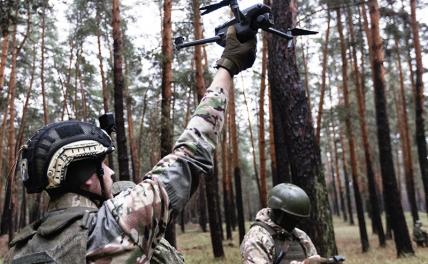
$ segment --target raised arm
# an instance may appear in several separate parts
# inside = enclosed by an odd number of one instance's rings
[[[251,67],[254,61],[256,44],[255,39],[245,43],[241,43],[237,40],[234,28],[227,33],[226,46],[221,59],[217,63],[218,68],[213,81],[193,115],[187,127],[177,141],[171,154],[162,158],[152,170],[145,175],[145,179],[133,188],[123,192],[107,202],[105,207],[101,208],[99,212],[104,212],[103,208],[107,207],[106,216],[102,219],[111,219],[110,214],[119,227],[112,236],[115,240],[108,243],[109,251],[120,250],[133,245],[138,245],[143,253],[139,260],[143,262],[150,259],[154,248],[164,234],[167,223],[171,216],[176,214],[182,210],[192,194],[196,189],[200,177],[210,175],[213,167],[213,156],[224,121],[229,92],[232,87],[232,76],[242,70]]]

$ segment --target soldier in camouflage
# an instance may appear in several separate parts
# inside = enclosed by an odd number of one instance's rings
[[[181,211],[197,187],[199,177],[210,176],[213,166],[213,155],[222,128],[233,75],[252,66],[255,60],[256,46],[255,38],[242,44],[237,40],[234,27],[230,27],[227,33],[226,46],[221,58],[217,63],[218,70],[209,88],[185,130],[177,141],[171,154],[163,157],[151,171],[146,174],[143,181],[134,186],[126,187],[113,197],[112,178],[113,172],[103,161],[108,153],[114,150],[110,137],[101,129],[91,124],[78,121],[67,121],[47,125],[36,132],[22,149],[21,167],[22,177],[28,193],[36,193],[44,190],[50,195],[47,215],[23,229],[10,243],[11,248],[4,263],[152,263],[159,243],[168,249],[161,240],[171,216],[176,215]]]
[[[417,220],[414,226],[413,231],[413,239],[417,244],[417,245],[421,247],[425,247],[428,246],[428,234],[422,227],[423,223],[419,220]]]
[[[270,191],[268,201],[268,207],[261,210],[257,213],[255,221],[241,243],[241,255],[244,263],[271,264],[287,263],[288,264],[312,264],[321,263],[322,259],[317,253],[316,248],[307,234],[295,227],[301,219],[309,216],[310,210],[310,203],[309,198],[305,192],[296,185],[283,183],[276,186]]]

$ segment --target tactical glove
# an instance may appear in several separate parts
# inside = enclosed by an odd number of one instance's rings
[[[228,29],[226,37],[226,45],[222,55],[220,59],[216,63],[217,67],[221,67],[226,69],[232,76],[237,74],[243,70],[250,68],[253,64],[255,60],[256,56],[256,37],[246,42],[242,43],[237,39],[235,27],[231,25]]]

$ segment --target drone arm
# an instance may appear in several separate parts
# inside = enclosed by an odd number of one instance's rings
[[[209,43],[214,42],[220,41],[222,39],[222,35],[216,35],[216,36],[209,38],[197,40],[189,42],[183,43],[176,43],[176,48],[177,50],[188,47],[193,46]]]
[[[274,34],[287,39],[289,40],[293,39],[293,36],[289,33],[288,32],[286,33],[278,30],[271,27],[267,28],[263,28],[265,29],[262,29],[266,31]]]

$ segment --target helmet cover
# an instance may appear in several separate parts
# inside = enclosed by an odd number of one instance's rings
[[[299,217],[308,217],[310,214],[310,200],[308,196],[304,190],[297,186],[292,184],[286,183],[282,183],[273,187],[268,196],[268,207],[274,209],[278,209],[291,215]]]
[[[105,131],[90,123],[73,120],[54,123],[48,125],[38,130],[27,142],[23,149],[21,161],[21,176],[28,193],[35,193],[40,192],[44,189],[56,189],[63,187],[67,174],[67,169],[71,162],[88,159],[103,159],[107,153],[111,153],[114,149],[111,139]]]

